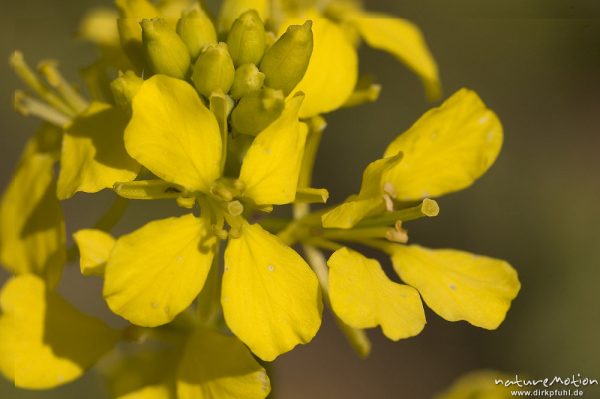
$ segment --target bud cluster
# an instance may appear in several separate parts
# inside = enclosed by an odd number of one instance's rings
[[[161,74],[191,82],[198,92],[208,102],[213,95],[227,95],[233,104],[229,126],[233,133],[255,136],[279,117],[283,110],[286,98],[302,79],[308,67],[313,47],[312,21],[307,21],[302,25],[291,25],[279,39],[273,40],[274,34],[266,30],[264,22],[255,9],[246,10],[234,20],[229,31],[222,34],[223,41],[218,41],[216,30],[208,16],[198,7],[183,13],[174,28],[165,18],[143,19],[140,24],[145,66],[144,73]],[[131,99],[139,82],[126,73],[111,84],[117,103],[122,104],[125,96]]]

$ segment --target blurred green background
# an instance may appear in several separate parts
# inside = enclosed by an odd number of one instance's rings
[[[314,342],[279,358],[272,377],[277,398],[429,398],[469,369],[490,368],[537,377],[578,374],[600,379],[600,76],[600,1],[517,0],[457,1],[433,0],[402,2],[368,0],[367,7],[411,19],[421,27],[440,68],[446,97],[461,87],[473,88],[502,119],[505,130],[505,146],[494,168],[470,189],[440,199],[441,216],[408,225],[412,240],[433,247],[453,247],[506,259],[518,270],[523,287],[504,324],[495,332],[481,330],[464,323],[448,323],[428,311],[428,324],[421,336],[396,343],[387,341],[377,329],[370,332],[374,349],[369,360],[359,360],[351,351],[328,317]],[[365,49],[361,50],[361,71],[375,74],[384,87],[379,102],[331,115],[317,165],[316,185],[329,188],[334,201],[358,190],[363,167],[381,155],[385,145],[434,104],[427,103],[417,78],[387,55]],[[92,60],[95,52],[87,45],[73,38],[79,19],[90,6],[110,5],[110,0],[3,0],[0,27],[0,59],[7,60],[11,51],[19,48],[33,65],[43,58],[57,58],[66,76],[78,80],[78,68]],[[11,111],[12,92],[21,86],[5,61],[0,62],[0,187],[5,188],[26,139],[38,124]],[[91,373],[81,380],[49,392],[18,392],[7,381],[0,381],[0,398],[103,398],[98,378]],[[102,314],[110,320],[100,296],[100,281],[78,277],[77,268],[70,268],[60,289],[83,311]],[[91,224],[107,205],[108,195],[93,196],[79,195],[65,203],[69,232]],[[155,215],[152,205],[135,203],[128,212],[128,222],[118,226],[119,233],[129,231]],[[600,388],[586,390],[586,398],[600,398]],[[175,206],[164,205],[161,214],[176,212]]]

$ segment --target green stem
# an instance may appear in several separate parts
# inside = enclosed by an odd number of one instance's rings
[[[231,99],[226,95],[221,92],[216,92],[210,95],[210,109],[216,117],[220,129],[222,141],[221,171],[223,172],[227,156],[228,134],[228,124],[227,120],[230,109],[230,103]]]
[[[94,226],[95,229],[106,231],[110,231],[118,222],[122,217],[126,210],[128,205],[128,200],[120,197],[116,196],[111,206],[103,216],[98,220]]]

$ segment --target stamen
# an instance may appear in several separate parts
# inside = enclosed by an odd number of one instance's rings
[[[214,196],[223,201],[228,202],[241,195],[245,189],[245,185],[241,180],[222,177],[218,181],[214,182],[209,192]]]
[[[71,119],[67,116],[46,104],[27,96],[23,91],[17,90],[14,95],[14,106],[17,112],[25,116],[31,115],[39,118],[57,126],[61,127],[71,122]]]
[[[403,244],[408,242],[408,235],[406,231],[401,229],[399,230],[389,228],[386,235],[387,240],[392,242],[403,243]]]
[[[394,203],[392,197],[386,193],[383,196],[384,201],[386,210],[389,212],[393,212],[394,210]]]
[[[219,239],[221,240],[225,240],[227,239],[229,234],[228,233],[227,231],[221,228],[216,225],[212,225],[211,229],[213,234]]]
[[[69,116],[74,116],[75,114],[72,109],[63,102],[60,98],[47,88],[26,63],[21,52],[16,51],[11,56],[9,61],[14,70],[24,83],[32,89],[37,95],[51,106],[61,112]]]
[[[230,216],[239,216],[243,214],[244,208],[244,207],[240,201],[234,200],[236,201],[232,201],[227,204],[227,210]]]
[[[38,66],[38,71],[44,76],[47,81],[61,96],[71,108],[78,113],[80,113],[88,107],[88,103],[85,100],[64,78],[58,70],[56,61],[51,60],[47,60],[41,62]]]
[[[395,223],[399,220],[404,222],[426,217],[433,217],[439,215],[439,206],[435,200],[428,199],[424,199],[420,204],[416,206],[387,213],[381,216],[363,220],[357,225],[361,227],[372,226],[390,225]]]

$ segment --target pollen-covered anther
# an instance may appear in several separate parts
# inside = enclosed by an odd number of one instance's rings
[[[391,228],[387,230],[386,234],[386,238],[387,240],[392,242],[403,243],[403,244],[408,242],[408,235],[406,231],[402,229],[399,230],[394,228]]]
[[[395,198],[397,197],[397,193],[394,185],[390,182],[385,182],[383,188],[384,193],[388,194],[391,198]]]
[[[384,201],[386,210],[389,212],[393,212],[395,210],[394,207],[394,203],[393,199],[389,194],[385,193],[383,196]]]

